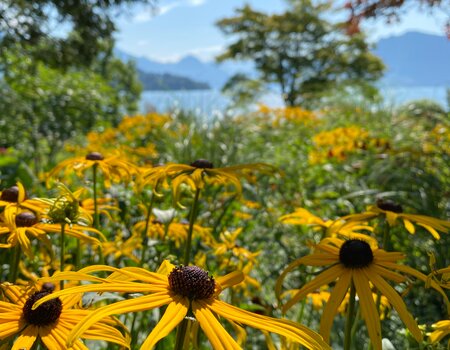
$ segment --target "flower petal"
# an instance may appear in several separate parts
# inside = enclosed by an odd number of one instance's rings
[[[165,337],[183,320],[187,313],[189,308],[189,301],[187,298],[179,297],[174,298],[174,299],[168,306],[164,314],[160,320],[150,333],[141,347],[142,350],[147,349],[152,349],[156,344],[159,340]]]
[[[382,350],[380,317],[374,301],[368,279],[373,277],[374,273],[366,272],[366,268],[354,270],[352,276],[353,280],[359,300],[359,304],[361,308],[362,315],[365,321],[371,342],[375,350]]]
[[[37,338],[38,334],[38,329],[36,326],[32,326],[30,325],[23,330],[20,335],[15,341],[11,350],[16,350],[31,349]]]
[[[319,333],[321,334],[326,342],[329,342],[330,333],[333,322],[334,317],[337,312],[337,310],[345,296],[350,285],[351,281],[351,272],[347,271],[346,273],[342,274],[332,291],[324,309],[321,320]]]
[[[221,289],[222,290],[240,283],[244,280],[245,276],[244,275],[241,271],[235,271],[223,276],[216,278],[216,282],[220,285]]]
[[[241,309],[218,300],[214,299],[206,305],[206,302],[200,302],[202,303],[220,316],[238,323],[247,325],[264,331],[273,332],[292,340],[310,349],[315,349],[320,350],[331,349],[323,340],[321,336],[308,328],[304,326],[287,320],[274,318],[257,314]]]
[[[241,348],[225,329],[223,327],[209,309],[206,303],[199,300],[192,302],[192,309],[195,316],[205,334],[208,338],[211,344],[215,350],[227,350],[231,349],[240,350]]]
[[[168,304],[174,299],[166,292],[162,292],[133,299],[116,302],[116,303],[102,307],[98,309],[79,323],[72,331],[69,336],[67,342],[71,344],[95,323],[106,317],[111,315],[132,312],[150,310],[157,307]]]
[[[298,291],[296,295],[283,306],[282,311],[284,314],[288,310],[300,300],[305,297],[308,293],[312,292],[317,289],[324,285],[326,285],[335,280],[339,278],[346,270],[341,264],[338,264],[326,269],[322,272],[314,279],[306,284]]]
[[[388,283],[375,272],[370,272],[370,269],[363,271],[370,280],[381,293],[386,296],[397,312],[404,323],[411,332],[415,339],[419,342],[421,342],[423,338],[421,331],[420,331],[416,322],[412,316],[408,311],[406,306],[402,299],[399,295],[397,291],[391,287]],[[367,274],[370,273],[370,278]]]

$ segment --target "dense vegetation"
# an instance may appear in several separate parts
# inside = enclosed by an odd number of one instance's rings
[[[43,158],[40,165],[45,171],[37,175],[29,161],[34,154],[11,147],[3,150],[1,173],[3,187],[7,188],[19,180],[27,188],[27,198],[47,197],[54,192],[56,178],[75,192],[82,209],[95,217],[92,201],[94,184],[100,218],[96,225],[107,240],[100,245],[103,257],[92,253],[88,240],[78,246],[73,238],[66,238],[64,260],[59,259],[61,248],[60,234],[49,235],[53,249],[31,237],[33,259],[23,257],[16,273],[20,280],[51,275],[62,265],[73,271],[87,265],[104,262],[115,267],[136,266],[155,271],[166,258],[175,264],[182,264],[188,230],[195,190],[189,181],[177,188],[175,178],[152,182],[150,174],[164,163],[190,164],[197,159],[208,159],[215,168],[254,163],[267,163],[275,168],[256,167],[241,174],[242,197],[234,184],[207,174],[197,207],[191,252],[192,262],[218,277],[234,270],[243,271],[245,279],[222,298],[238,306],[269,316],[280,317],[282,303],[274,294],[275,282],[290,261],[310,253],[321,238],[332,233],[325,224],[346,215],[364,212],[381,200],[396,202],[406,214],[421,214],[445,220],[449,218],[449,151],[450,133],[447,113],[442,107],[426,102],[413,103],[391,111],[369,103],[344,102],[340,100],[314,112],[297,108],[273,109],[263,106],[257,112],[235,117],[226,117],[205,123],[186,113],[161,115],[153,114],[124,117],[116,126],[107,126],[65,140],[63,149],[53,151],[51,158]],[[426,274],[449,265],[449,235],[442,230],[438,241],[422,226],[416,225],[416,235],[410,234],[398,220],[390,229],[388,250],[402,252],[407,256],[400,262]],[[408,309],[425,331],[434,323],[447,317],[445,304],[440,293],[427,289],[425,281],[408,279],[395,284]],[[382,333],[396,348],[415,349],[428,345],[431,337],[418,344],[409,333],[390,304],[382,300],[383,310]],[[313,293],[285,315],[318,331],[323,305]],[[122,319],[132,331],[133,349],[142,342],[159,318],[158,313],[140,312]],[[375,238],[382,247],[385,243],[381,232],[387,224],[382,217],[369,220],[357,231]],[[356,311],[353,346],[359,349],[369,341],[360,312]],[[312,278],[311,269],[300,267],[301,272],[285,281],[283,288],[296,290]],[[334,349],[345,341],[341,330],[346,322],[345,310],[336,315],[331,340]],[[246,327],[246,348],[269,347],[268,339]],[[14,251],[11,247],[2,253],[2,280],[11,280]],[[176,336],[174,331],[160,342],[160,348],[173,349]],[[290,222],[282,216],[293,212],[302,207],[308,211]],[[90,168],[81,173],[79,165],[99,163],[96,178]],[[322,288],[317,296],[325,301],[332,285]],[[227,330],[242,340],[240,330],[227,326]],[[96,151],[104,156],[104,160],[89,160]],[[105,305],[106,294],[93,307]],[[198,342],[208,348],[205,338],[199,335]],[[11,241],[7,232],[2,235],[4,244]],[[48,173],[56,164],[62,164],[57,172]],[[29,176],[23,176],[22,168],[27,168]],[[430,265],[429,256],[436,260]],[[110,165],[102,169],[102,162]]]
[[[262,76],[257,79],[237,75],[224,89],[233,96],[230,109],[206,120],[181,110],[136,115],[140,89],[135,68],[112,57],[113,10],[134,0],[60,1],[0,1],[1,56],[0,101],[0,252],[0,350],[13,349],[227,349],[378,349],[445,349],[450,331],[448,290],[450,286],[450,130],[449,109],[429,101],[416,101],[400,107],[387,108],[371,84],[382,72],[382,63],[368,52],[363,35],[345,36],[346,26],[331,24],[321,16],[324,8],[306,0],[290,0],[293,11],[271,16],[243,7],[234,18],[225,19],[218,24],[229,34],[239,34],[221,58],[251,58]],[[285,99],[284,109],[252,104],[255,98],[273,83],[278,84]],[[70,21],[74,29],[65,38],[53,37],[44,31],[53,19]]]

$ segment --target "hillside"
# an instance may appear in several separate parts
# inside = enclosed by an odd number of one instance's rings
[[[203,90],[210,89],[210,87],[207,83],[194,81],[186,77],[165,73],[161,74],[152,73],[148,73],[138,69],[139,78],[143,85],[144,91],[159,90]]]
[[[450,40],[443,36],[433,35],[416,32],[408,32],[401,35],[381,39],[375,46],[373,52],[382,59],[387,68],[385,76],[382,80],[383,84],[389,86],[450,86]],[[232,74],[240,72],[253,76],[257,75],[250,62],[237,62],[231,61],[220,64],[212,62],[204,62],[193,56],[187,56],[176,62],[164,63],[142,57],[134,57],[120,50],[116,50],[116,55],[125,61],[132,60],[136,62],[137,68],[143,72],[158,75],[144,78],[156,86],[168,86],[164,89],[171,89],[172,84],[182,86],[186,84],[195,88],[206,84],[215,89],[220,89]],[[179,78],[188,79],[183,81]]]

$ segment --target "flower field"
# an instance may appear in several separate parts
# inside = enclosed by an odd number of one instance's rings
[[[375,106],[341,101],[315,111],[290,107],[273,109],[266,106],[240,116],[230,116],[204,121],[186,112],[126,116],[118,123],[101,125],[83,134],[72,135],[60,149],[53,149],[51,140],[42,139],[35,152],[13,147],[1,149],[0,182],[0,349],[277,349],[450,349],[450,253],[450,125],[447,113],[418,104],[391,110]]]

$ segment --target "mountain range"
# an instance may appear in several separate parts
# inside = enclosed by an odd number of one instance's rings
[[[450,41],[444,36],[433,35],[417,32],[408,32],[401,35],[381,39],[376,45],[372,52],[382,59],[387,69],[381,83],[386,86],[450,86]],[[219,90],[227,80],[235,73],[240,72],[251,75],[256,75],[250,63],[235,62],[231,61],[220,64],[213,62],[204,62],[193,56],[187,56],[176,62],[168,63],[160,62],[143,57],[135,57],[117,49],[115,55],[125,61],[134,60],[139,71],[142,81],[144,76],[160,83],[154,84],[152,90],[161,89],[160,86],[165,86],[170,89],[165,81],[168,74],[173,85],[177,78],[184,79],[183,83],[174,85],[187,89],[197,89],[209,87]]]

